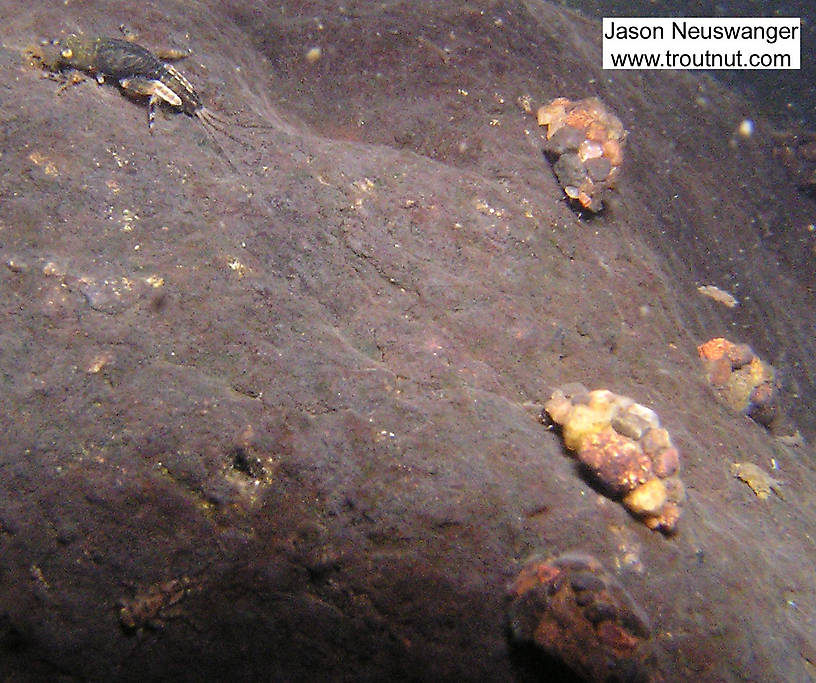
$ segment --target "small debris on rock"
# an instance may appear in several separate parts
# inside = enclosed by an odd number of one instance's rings
[[[733,411],[747,415],[760,424],[773,431],[783,428],[785,421],[780,408],[780,392],[774,368],[759,358],[748,344],[738,344],[723,338],[713,338],[698,347],[698,353],[705,366],[709,383],[714,387],[717,397]]]
[[[546,418],[560,425],[564,443],[591,472],[611,496],[622,499],[624,506],[652,529],[670,533],[674,531],[681,513],[681,506],[685,499],[685,489],[677,474],[679,467],[679,455],[666,430],[662,428],[655,412],[629,398],[604,389],[589,391],[582,384],[569,384],[555,391],[545,405]]]
[[[174,579],[152,585],[136,594],[132,599],[124,599],[120,600],[119,621],[123,629],[131,632],[146,628],[159,629],[163,624],[165,619],[175,616],[168,610],[179,603],[194,588],[194,584],[188,576]]]
[[[645,615],[621,586],[607,574],[598,560],[588,555],[569,553],[549,560],[538,554],[527,561],[510,589],[510,626],[512,637],[518,643],[531,643],[587,680],[594,681],[652,681],[654,665],[650,626]]]
[[[697,288],[698,292],[730,308],[734,308],[735,306],[739,305],[739,301],[731,294],[713,285],[704,285]]]
[[[566,195],[586,209],[596,213],[603,208],[603,200],[615,183],[623,157],[622,146],[626,133],[621,122],[598,98],[592,97],[575,102],[560,96],[537,110],[538,125],[547,127],[546,140],[544,151],[553,162],[553,169]]]
[[[795,129],[772,132],[771,137],[775,144],[773,152],[774,156],[779,159],[788,172],[791,178],[798,186],[801,192],[810,196],[816,196],[816,131],[810,130]]]
[[[731,471],[734,476],[747,484],[759,499],[763,500],[767,499],[771,491],[772,491],[784,501],[784,496],[781,491],[780,486],[782,483],[772,477],[764,470],[755,464],[747,462],[740,463],[732,463],[731,467]]]

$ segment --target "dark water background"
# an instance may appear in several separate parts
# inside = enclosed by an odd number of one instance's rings
[[[680,17],[687,16],[710,17],[795,17],[802,18],[801,65],[800,70],[715,70],[710,72],[720,81],[738,90],[757,106],[759,111],[780,126],[796,125],[811,129],[816,127],[816,26],[813,0],[786,0],[770,3],[757,0],[722,2],[707,0],[700,2],[676,2],[669,0],[633,0],[615,3],[597,3],[590,0],[565,0],[560,4],[578,9],[590,17]]]

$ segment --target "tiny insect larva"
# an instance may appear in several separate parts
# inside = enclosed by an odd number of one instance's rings
[[[211,128],[233,139],[227,129],[229,123],[204,106],[201,97],[189,81],[172,65],[162,60],[146,48],[131,41],[112,38],[70,35],[66,38],[29,48],[27,52],[32,61],[47,70],[54,73],[72,69],[94,76],[99,83],[112,81],[126,93],[132,96],[148,98],[148,128],[152,132],[157,105],[165,104],[201,121],[213,143],[231,166],[232,164],[209,130]]]

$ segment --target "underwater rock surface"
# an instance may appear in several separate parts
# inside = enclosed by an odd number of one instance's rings
[[[553,558],[575,547],[594,556],[646,612],[651,624],[655,676],[668,680],[808,680],[814,659],[814,424],[813,207],[774,158],[768,123],[756,115],[756,135],[732,145],[732,133],[752,106],[698,73],[601,71],[600,24],[538,0],[468,2],[143,2],[21,3],[0,0],[0,313],[0,676],[5,680],[532,680],[542,673],[508,637],[506,586],[535,551]],[[688,499],[674,535],[654,533],[577,472],[560,439],[536,422],[550,390],[573,378],[636,397],[655,409],[681,454]],[[79,31],[115,37],[126,22],[144,47],[193,51],[178,67],[212,111],[230,123],[215,145],[199,120],[163,109],[148,133],[146,105],[90,78],[66,88],[28,66],[22,52],[30,43]],[[543,103],[566,93],[576,100],[597,96],[630,130],[619,182],[602,213],[576,215],[542,156],[544,129],[515,105],[522,95]],[[790,444],[720,405],[701,372],[696,344],[734,331],[778,370],[804,443]],[[756,463],[784,484],[784,496],[761,501],[729,468],[742,460]],[[740,299],[733,309],[699,295],[697,286],[715,282]]]

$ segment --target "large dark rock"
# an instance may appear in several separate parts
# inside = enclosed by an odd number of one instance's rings
[[[3,315],[0,350],[0,674],[13,680],[259,677],[265,679],[530,679],[544,663],[513,651],[508,640],[505,589],[525,556],[579,550],[598,557],[649,615],[655,644],[655,673],[667,679],[803,680],[814,672],[814,471],[811,447],[788,447],[757,424],[729,414],[710,393],[695,347],[715,335],[747,343],[782,373],[791,419],[807,438],[814,438],[813,200],[800,196],[772,157],[768,126],[758,117],[755,137],[731,143],[750,106],[698,74],[600,70],[600,26],[543,2],[254,3],[204,2],[121,3],[1,3],[4,44],[0,54],[0,299]],[[573,381],[612,389],[655,407],[680,450],[689,499],[675,537],[656,535],[592,488],[537,416],[552,387]],[[214,112],[234,122],[216,147],[197,119],[159,115],[149,136],[145,106],[91,80],[61,91],[21,57],[26,44],[74,30],[113,36],[124,19],[147,47],[191,46],[195,54],[181,66]],[[619,193],[602,215],[587,220],[571,211],[542,153],[539,127],[515,103],[525,94],[535,102],[599,95],[630,130]],[[768,468],[774,458],[786,495],[761,501],[729,472],[731,462],[751,460]],[[730,310],[696,292],[701,283],[732,290],[742,304]],[[317,62],[304,57],[315,45],[323,49]]]

